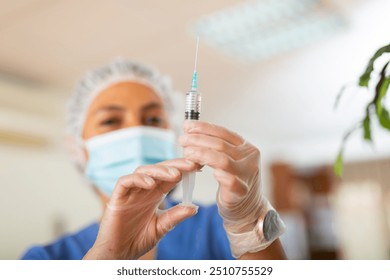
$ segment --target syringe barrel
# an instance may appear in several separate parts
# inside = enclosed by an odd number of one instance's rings
[[[199,120],[201,108],[201,94],[194,90],[192,90],[188,92],[187,91],[186,98],[185,115],[185,119],[188,120]]]

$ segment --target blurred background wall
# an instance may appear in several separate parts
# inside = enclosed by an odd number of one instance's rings
[[[198,70],[200,87],[203,97],[201,118],[236,131],[262,150],[263,189],[282,214],[288,226],[283,242],[290,258],[389,258],[389,183],[390,135],[374,126],[374,146],[362,142],[360,135],[354,135],[346,148],[346,171],[343,179],[335,178],[330,167],[336,156],[344,132],[362,118],[365,104],[372,97],[366,92],[357,90],[347,91],[336,111],[332,106],[342,85],[355,82],[376,49],[389,42],[390,2],[386,0],[282,0],[239,1],[235,0],[195,1],[166,0],[162,1],[142,1],[120,0],[109,1],[21,0],[0,0],[0,181],[2,193],[0,197],[0,259],[16,259],[29,245],[47,243],[64,233],[72,232],[98,219],[102,210],[93,192],[76,172],[68,158],[63,144],[64,106],[74,84],[86,70],[104,64],[118,56],[136,59],[154,65],[172,78],[175,87],[183,93],[189,88],[194,56],[196,35],[200,35]],[[216,185],[210,169],[205,168],[198,181],[194,196],[197,201],[206,204],[215,202]],[[180,191],[174,195],[180,199]]]

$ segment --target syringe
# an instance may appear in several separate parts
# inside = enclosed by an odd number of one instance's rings
[[[197,60],[199,41],[199,36],[197,40],[195,60],[194,71],[192,77],[191,90],[186,93],[185,114],[185,120],[199,120],[200,115],[201,103],[201,96],[197,89],[197,77],[198,79],[197,72]],[[192,205],[192,201],[193,191],[195,183],[195,172],[188,172],[183,174],[182,184],[183,194],[183,199],[182,204],[187,205]]]

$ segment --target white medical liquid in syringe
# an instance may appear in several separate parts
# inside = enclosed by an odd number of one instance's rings
[[[192,81],[191,90],[186,93],[185,116],[185,120],[192,120],[194,121],[199,120],[200,114],[201,100],[201,96],[197,89],[197,60],[199,37],[197,41],[195,63],[194,72],[192,77]],[[187,172],[183,174],[182,185],[183,193],[183,197],[182,204],[187,205],[192,205],[192,201],[193,191],[195,183],[195,172]]]

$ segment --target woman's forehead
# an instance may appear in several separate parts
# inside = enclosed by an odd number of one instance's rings
[[[91,104],[89,111],[97,110],[103,107],[112,106],[118,106],[126,108],[131,108],[135,109],[143,107],[150,103],[159,104],[162,106],[162,100],[156,92],[150,87],[146,85],[135,82],[127,81],[114,84],[108,87],[98,94]]]

